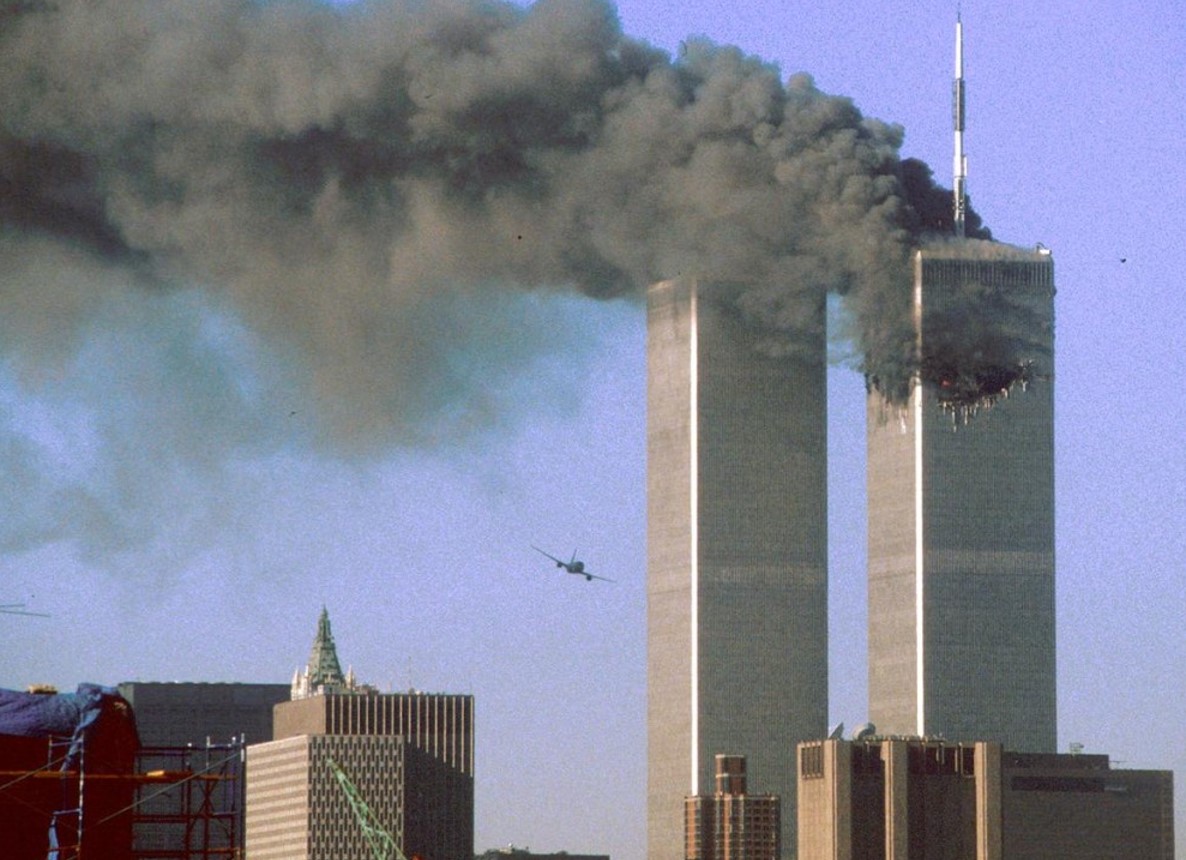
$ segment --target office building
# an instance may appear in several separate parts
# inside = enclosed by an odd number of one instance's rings
[[[393,837],[404,855],[447,860],[472,860],[474,795],[473,748],[473,698],[465,695],[373,694],[331,694],[282,703],[275,707],[275,741],[247,748],[246,852],[254,860],[369,860],[372,856],[356,811],[330,761],[335,762],[376,817],[374,823]]]
[[[685,860],[778,860],[780,853],[780,799],[774,794],[750,794],[747,790],[746,757],[718,754],[716,758],[715,791],[711,794],[688,797],[685,804]]]
[[[327,695],[280,703],[275,706],[273,714],[274,738],[278,740],[304,734],[402,736],[415,748],[435,759],[451,770],[471,778],[473,774],[473,697],[469,695],[425,693],[413,691],[408,693]]]
[[[313,693],[275,706],[273,712],[273,741],[247,748],[246,811],[246,854],[256,860],[372,860],[374,839],[389,840],[407,857],[417,856],[439,860],[473,860],[474,824],[473,696],[423,693],[379,694],[366,685],[336,683],[348,679],[339,672],[332,692],[327,692],[326,676],[306,688]],[[339,665],[324,609],[306,676],[315,676],[315,666]]]
[[[133,707],[142,745],[149,747],[180,747],[189,745],[200,747],[208,743],[225,744],[235,740],[262,742],[272,739],[272,706],[289,698],[290,686],[283,684],[181,682],[136,682],[119,683],[118,691]]]
[[[648,860],[680,860],[684,848],[684,799],[713,785],[714,755],[723,750],[746,756],[751,780],[783,801],[781,845],[784,855],[794,851],[795,744],[825,734],[827,715],[826,477],[826,400],[822,298],[809,312],[818,323],[816,334],[802,337],[791,355],[764,349],[759,333],[739,319],[732,286],[687,279],[657,283],[648,291]]]
[[[915,860],[921,858],[968,860],[1173,860],[1172,771],[1113,770],[1106,755],[1019,753],[1005,751],[995,742],[956,744],[920,739],[871,739],[854,741],[826,740],[799,746],[799,860]]]
[[[966,111],[962,27],[957,15],[955,38],[953,205],[954,238],[919,249],[913,255],[912,315],[918,367],[905,408],[890,410],[875,391],[868,401],[868,582],[870,719],[887,734],[991,740],[1013,750],[1050,753],[1056,746],[1055,658],[1053,261],[1046,249],[1031,250],[966,238],[968,164],[963,145]]]
[[[951,404],[949,388],[969,381],[944,377],[942,371],[915,383],[906,409],[890,411],[876,393],[870,395],[868,422],[868,506],[869,697],[871,721],[885,733],[942,737],[952,740],[991,739],[1017,751],[1052,751],[1056,747],[1053,390],[1052,358],[1053,264],[1048,254],[969,240],[918,250],[914,256],[915,315],[924,367],[947,332],[951,296],[998,295],[1026,311],[1029,330],[1045,339],[1032,351],[1028,385],[1015,388],[970,418]]]
[[[396,736],[301,735],[247,747],[249,774],[246,791],[246,855],[257,860],[373,860],[372,839],[392,839],[397,846],[407,845],[406,819],[408,803],[404,738]],[[348,783],[343,785],[338,773],[344,774]],[[372,825],[381,833],[371,834]]]
[[[203,779],[179,779],[171,785],[155,778],[138,785],[135,808],[133,852],[136,857],[179,857],[242,851],[244,830],[242,793],[244,785],[242,754],[245,743],[271,740],[273,706],[289,697],[289,685],[272,683],[122,682],[117,688],[133,709],[142,745],[136,762],[141,774],[200,773]]]

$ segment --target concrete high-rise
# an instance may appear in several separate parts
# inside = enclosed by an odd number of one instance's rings
[[[808,310],[810,327],[818,333],[799,338],[793,355],[763,349],[759,334],[743,322],[729,300],[730,286],[684,279],[653,284],[648,295],[648,860],[682,860],[684,799],[712,786],[716,753],[745,755],[752,782],[782,799],[782,851],[788,857],[795,849],[795,745],[827,731],[826,401],[823,300]]]
[[[289,685],[275,684],[184,682],[133,682],[119,683],[119,692],[133,707],[142,744],[146,746],[201,746],[207,743],[226,744],[237,738],[246,742],[262,742],[272,738],[272,709],[274,705],[289,698]]]
[[[301,735],[247,747],[247,755],[250,768],[246,788],[246,856],[263,860],[366,860],[374,857],[372,838],[406,846],[405,820],[408,796],[404,738],[394,736]],[[361,817],[350,798],[351,790],[367,805]],[[351,787],[342,786],[334,768],[346,775]],[[364,822],[381,832],[372,837]]]
[[[276,741],[247,747],[246,814],[246,854],[259,860],[368,860],[373,856],[368,835],[334,769],[339,767],[374,817],[371,823],[390,835],[405,856],[457,860],[472,860],[474,839],[473,702],[472,696],[433,694],[368,694],[330,694],[280,704],[276,708]]]
[[[273,708],[273,741],[247,747],[246,812],[246,854],[258,860],[362,860],[372,857],[373,839],[391,839],[404,856],[451,860],[473,860],[474,818],[473,696],[409,692],[405,694],[381,694],[341,672],[327,613],[323,608],[306,672],[297,674],[292,688],[293,700],[279,703]]]
[[[888,410],[878,394],[870,395],[868,422],[869,717],[881,733],[995,741],[1014,751],[1049,752],[1056,748],[1053,391],[1053,262],[1048,253],[968,239],[925,248],[914,254],[914,308],[919,348],[925,362],[937,339],[949,336],[953,296],[995,296],[1017,309],[1034,344],[1028,382],[965,421],[952,409],[949,386],[967,384],[967,380],[938,376],[914,384],[907,407]]]
[[[1113,769],[1106,755],[1015,753],[992,742],[949,743],[913,738],[871,738],[857,741],[827,740],[800,746],[799,860],[905,860],[909,858],[958,858],[970,860],[1173,860],[1173,772]]]

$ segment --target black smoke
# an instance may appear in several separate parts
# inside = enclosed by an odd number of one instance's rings
[[[733,48],[692,40],[677,59],[622,33],[614,9],[603,0],[542,0],[527,8],[496,0],[401,0],[346,5],[246,0],[48,0],[0,5],[0,314],[0,360],[42,380],[46,361],[63,368],[93,337],[98,309],[181,291],[198,291],[290,362],[288,373],[305,386],[325,444],[361,450],[429,438],[441,415],[481,416],[489,374],[524,359],[532,345],[515,342],[513,295],[565,290],[597,298],[639,295],[648,283],[687,274],[751,285],[737,301],[746,315],[789,349],[818,323],[817,308],[827,292],[846,297],[861,371],[893,400],[916,365],[909,316],[909,249],[924,237],[950,229],[950,195],[936,186],[925,164],[899,158],[901,128],[864,117],[849,99],[820,92],[805,74],[784,81],[776,68]],[[50,331],[49,351],[21,333]],[[235,424],[236,439],[250,437],[252,421]],[[987,237],[973,212],[970,234]]]

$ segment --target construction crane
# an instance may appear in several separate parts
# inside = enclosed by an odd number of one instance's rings
[[[377,816],[362,797],[357,787],[337,762],[332,759],[327,759],[328,766],[341,787],[348,801],[375,860],[406,860],[394,838],[382,825]]]

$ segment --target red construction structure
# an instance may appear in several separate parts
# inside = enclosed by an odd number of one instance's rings
[[[133,710],[114,688],[84,683],[75,693],[28,693],[0,690],[0,842],[5,860],[207,860],[242,857],[243,744],[140,748]]]

